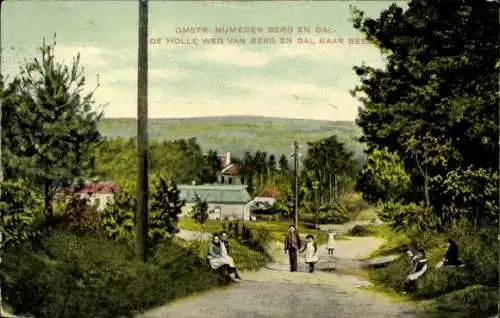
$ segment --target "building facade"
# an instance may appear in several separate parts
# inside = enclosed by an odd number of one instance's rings
[[[195,203],[196,194],[208,203],[209,219],[216,220],[251,220],[251,212],[250,205],[252,200],[246,189],[246,185],[179,185],[178,188],[180,192],[180,198],[186,202],[182,210],[181,217],[190,217],[191,211]]]

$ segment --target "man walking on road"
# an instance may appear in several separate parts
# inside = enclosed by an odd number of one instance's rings
[[[297,251],[301,249],[303,247],[302,246],[299,235],[296,231],[295,227],[292,225],[290,225],[289,230],[285,238],[284,247],[285,254],[288,251],[291,272],[296,272],[297,270]]]

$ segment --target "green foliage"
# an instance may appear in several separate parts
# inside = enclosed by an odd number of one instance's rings
[[[497,223],[498,205],[491,200],[498,186],[498,96],[498,52],[500,41],[487,30],[498,25],[498,3],[485,1],[474,2],[470,1],[454,6],[445,1],[430,2],[415,0],[409,3],[407,11],[393,4],[376,19],[365,18],[363,12],[356,9],[352,12],[354,27],[364,33],[369,40],[380,49],[385,58],[386,64],[384,69],[377,69],[366,65],[353,67],[362,83],[352,91],[354,95],[361,93],[367,95],[359,98],[362,103],[357,122],[364,132],[362,140],[367,143],[369,157],[383,147],[399,156],[404,170],[394,175],[407,174],[411,181],[402,194],[398,189],[400,184],[394,180],[388,190],[373,181],[368,174],[364,174],[359,187],[371,201],[384,200],[407,203],[424,204],[427,209],[432,209],[429,222],[441,230],[448,230],[460,217],[472,220],[478,225]],[[487,181],[487,191],[476,186],[481,181]],[[488,202],[486,208],[481,201]]]
[[[0,227],[0,231],[3,235],[3,243],[6,247],[18,245],[40,234],[37,229],[38,219],[42,211],[40,207],[42,202],[40,194],[30,188],[26,183],[21,180],[15,181],[5,181],[0,184],[0,216],[1,220]]]
[[[149,192],[150,193],[149,222],[150,226],[149,231],[150,246],[153,247],[163,238],[165,238],[178,231],[177,224],[179,215],[185,202],[179,199],[179,191],[176,185],[171,181],[165,181],[165,179],[159,177],[153,184]],[[136,187],[133,183],[125,183],[120,185],[113,201],[107,205],[102,215],[105,235],[111,239],[130,239],[135,237]]]
[[[485,228],[475,231],[470,224],[463,223],[456,225],[446,234],[437,234],[429,231],[419,232],[414,229],[406,231],[404,236],[382,235],[395,242],[389,242],[392,248],[385,248],[388,254],[402,253],[402,257],[384,268],[370,270],[370,276],[375,282],[398,292],[402,290],[403,282],[411,270],[411,266],[404,252],[411,247],[420,247],[425,249],[429,267],[427,271],[417,282],[417,290],[411,297],[418,300],[426,300],[431,307],[426,309],[433,311],[439,309],[454,312],[464,308],[475,308],[471,311],[466,311],[471,314],[462,317],[471,317],[486,316],[493,313],[498,293],[498,249],[490,247],[497,245],[497,228]],[[445,268],[436,269],[435,266],[444,256],[447,238],[453,238],[458,244],[460,253],[459,257],[467,265],[463,268]],[[368,231],[371,236],[376,232],[375,227],[362,230],[357,228],[356,232]],[[479,294],[487,298],[478,298]],[[496,291],[492,292],[493,287]]]
[[[192,216],[193,219],[203,227],[204,223],[208,220],[208,204],[206,201],[196,194],[195,197],[195,204],[192,208],[191,212]]]
[[[437,221],[434,214],[432,212],[432,208],[427,207],[423,204],[410,203],[406,204],[399,202],[388,201],[381,204],[379,214],[381,220],[389,223],[395,230],[402,231],[408,230],[414,227],[422,231],[431,229],[435,230],[437,225]]]
[[[134,183],[129,182],[127,183],[123,183],[119,185],[119,190],[115,192],[113,201],[107,204],[102,214],[103,229],[106,236],[111,239],[117,239],[119,238],[130,239],[134,237],[136,204],[136,188]]]
[[[8,179],[22,177],[36,185],[44,187],[45,212],[48,217],[52,217],[52,201],[56,188],[63,183],[73,183],[76,178],[80,178],[89,170],[92,154],[100,139],[100,135],[97,125],[103,114],[95,111],[96,105],[93,99],[93,92],[84,93],[85,81],[78,54],[70,67],[57,62],[54,53],[54,45],[44,45],[40,48],[40,57],[27,61],[2,97],[2,147],[6,149],[6,157],[1,159]]]
[[[312,189],[314,181],[319,183],[318,193],[320,205],[326,202],[331,203],[334,199],[339,199],[341,195],[351,191],[353,186],[352,182],[354,178],[355,174],[356,163],[353,159],[353,152],[347,150],[344,144],[338,140],[338,136],[332,136],[321,140],[308,143],[307,155],[303,163],[302,178],[304,186],[308,189]],[[312,193],[308,196],[308,201],[312,201]]]
[[[324,224],[328,223],[337,224],[341,224],[349,221],[348,211],[346,206],[340,202],[335,202],[330,204],[326,204],[320,207],[318,217],[318,222]]]
[[[272,238],[270,231],[265,228],[261,227],[257,228],[251,228],[245,224],[240,224],[238,221],[234,222],[230,221],[227,226],[227,229],[229,236],[237,241],[241,244],[269,258],[267,251]]]
[[[195,137],[187,140],[183,139],[164,141],[161,142],[154,140],[149,141],[150,164],[150,175],[160,175],[167,179],[175,180],[178,183],[190,183],[194,181],[199,184],[209,182],[207,183],[215,182],[216,172],[218,167],[217,154],[211,150],[205,157]],[[130,182],[136,179],[137,174],[136,159],[136,138],[127,139],[117,138],[115,139],[105,139],[96,152],[96,175],[103,179],[109,179],[122,182]]]
[[[160,240],[167,237],[171,234],[179,232],[177,224],[179,220],[179,215],[182,211],[182,207],[185,205],[185,201],[180,199],[180,192],[175,184],[170,180],[166,181],[160,177],[154,181],[152,196],[150,203],[149,234],[152,246],[156,246]]]
[[[444,190],[443,192],[453,204],[445,207],[448,218],[447,223],[453,224],[453,220],[459,219],[463,217],[472,222],[476,226],[486,226],[495,223],[498,218],[499,202],[498,203],[499,191],[499,175],[497,171],[482,169],[473,169],[469,168],[466,170],[453,170],[448,173],[443,183]]]
[[[405,171],[403,163],[397,154],[389,151],[387,147],[380,149],[375,149],[371,151],[367,158],[367,162],[361,172],[361,176],[358,181],[357,188],[362,191],[363,199],[373,204],[388,200],[401,200],[406,193],[410,185],[410,177]]]
[[[4,299],[14,308],[16,314],[31,314],[37,317],[108,317],[133,316],[176,298],[214,286],[226,285],[227,281],[219,274],[213,271],[206,265],[205,261],[189,250],[180,246],[173,242],[163,242],[158,246],[155,256],[147,263],[137,262],[134,258],[133,249],[128,242],[111,241],[95,235],[76,236],[70,233],[56,231],[39,243],[43,248],[35,251],[28,245],[6,251],[4,267],[1,274]],[[184,266],[177,266],[180,258]]]
[[[63,223],[68,230],[75,233],[85,233],[98,231],[102,228],[101,217],[97,209],[97,205],[91,205],[87,198],[82,198],[78,195],[71,195],[66,201],[63,207]]]

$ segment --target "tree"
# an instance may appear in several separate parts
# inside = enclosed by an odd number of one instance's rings
[[[202,170],[201,168],[200,176],[200,180],[202,184],[209,183],[213,183],[217,181],[217,172],[219,171],[220,165],[217,152],[213,150],[209,150],[205,157],[204,158],[204,164]]]
[[[353,153],[346,150],[344,144],[338,141],[337,136],[333,136],[317,141],[308,143],[308,152],[304,162],[304,166],[306,173],[305,178],[311,187],[313,181],[319,181],[318,189],[320,198],[320,204],[323,204],[325,196],[329,203],[338,198],[340,193],[338,186],[340,180],[344,177],[354,177],[356,162],[352,159]]]
[[[179,231],[177,224],[179,220],[179,216],[182,212],[182,208],[185,204],[185,201],[180,199],[180,192],[175,183],[171,180],[166,181],[163,177],[158,177],[154,182],[152,196],[150,204],[150,215],[149,230],[150,246],[155,247],[160,240],[168,237],[172,234],[178,233]]]
[[[150,242],[150,248],[154,248],[157,243],[162,239],[167,238],[178,231],[177,222],[185,202],[180,199],[179,192],[175,183],[171,180],[167,180],[161,176],[157,176],[150,186],[150,205],[149,230],[148,234]],[[135,237],[135,221],[136,199],[135,195],[136,191],[136,182],[124,182],[118,186],[112,202],[108,203],[102,214],[102,220],[105,234],[111,239],[131,239]]]
[[[491,1],[465,1],[453,3],[441,0],[435,1],[412,0],[408,5],[408,9],[404,10],[395,4],[383,11],[377,19],[365,18],[363,12],[354,9],[353,25],[365,34],[367,39],[380,49],[386,60],[385,69],[378,69],[366,65],[353,67],[362,82],[351,93],[366,95],[359,98],[363,105],[359,112],[357,123],[364,131],[362,140],[368,144],[368,154],[385,147],[399,156],[411,181],[405,196],[407,203],[424,203],[440,221],[442,227],[466,215],[476,215],[481,222],[482,214],[476,213],[478,205],[476,200],[468,200],[483,193],[473,186],[465,197],[459,188],[451,185],[452,181],[461,183],[469,177],[472,184],[481,179],[493,185],[498,175],[498,86],[499,77],[498,70],[500,41],[489,30],[498,26],[498,3]],[[483,171],[491,171],[492,179],[482,178]],[[457,178],[466,174],[467,178]]]
[[[277,168],[277,164],[275,155],[273,154],[271,154],[268,159],[267,165],[269,174],[270,174],[271,180],[273,183],[274,181],[274,179]]]
[[[208,203],[198,195],[196,193],[195,195],[195,203],[192,208],[191,213],[192,217],[196,222],[200,224],[202,231],[203,233],[204,231],[204,225],[206,221],[207,221],[209,216],[208,213]]]
[[[283,175],[287,175],[289,172],[289,163],[287,158],[286,155],[282,154],[279,160],[279,168]]]
[[[103,112],[98,111],[93,96],[94,91],[84,93],[85,81],[78,53],[71,66],[61,64],[56,61],[54,53],[55,42],[52,46],[44,43],[40,50],[41,56],[25,64],[20,70],[20,75],[16,77],[9,87],[10,91],[3,106],[2,126],[6,127],[2,142],[7,149],[8,156],[5,162],[10,173],[25,177],[33,183],[43,188],[45,217],[50,220],[53,214],[52,201],[56,190],[60,185],[73,183],[76,178],[81,178],[88,168],[91,157],[100,140],[100,134],[97,126]]]
[[[387,147],[382,149],[373,149],[367,159],[367,163],[363,168],[360,174],[358,181],[356,190],[362,192],[363,199],[369,203],[376,204],[387,201],[399,201],[404,199],[409,188],[410,184],[410,177],[405,171],[403,163],[399,157],[395,152],[390,152]]]

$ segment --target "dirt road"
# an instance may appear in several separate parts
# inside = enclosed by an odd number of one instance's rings
[[[313,274],[307,273],[303,257],[299,256],[299,272],[291,273],[286,255],[276,255],[276,262],[256,272],[245,272],[243,281],[225,289],[209,291],[201,295],[190,297],[151,311],[140,316],[144,318],[150,317],[177,318],[278,318],[282,317],[293,318],[362,318],[366,317],[377,318],[415,318],[419,316],[412,312],[407,305],[393,302],[386,297],[362,288],[371,284],[353,276],[343,275],[327,271],[334,268],[355,266],[358,260],[375,250],[384,242],[380,238],[364,237],[337,241],[337,247],[334,256],[328,256],[325,246],[320,246],[320,261],[317,266],[319,270]],[[281,251],[281,246],[275,245],[274,251]]]

